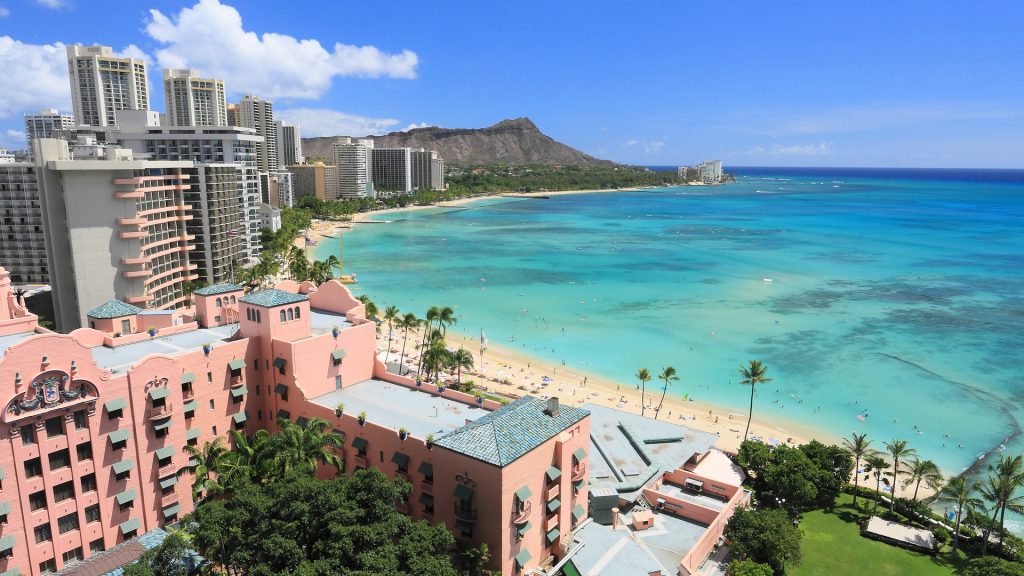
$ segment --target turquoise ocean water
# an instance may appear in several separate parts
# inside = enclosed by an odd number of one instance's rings
[[[763,359],[775,381],[758,392],[755,413],[799,421],[842,437],[863,430],[877,443],[899,436],[948,471],[960,471],[1002,444],[1017,452],[1024,451],[1024,383],[1019,370],[1024,360],[1024,171],[956,171],[738,168],[738,183],[717,187],[681,187],[629,192],[556,196],[549,199],[487,199],[463,209],[436,209],[379,216],[391,223],[359,226],[345,236],[345,269],[359,274],[358,291],[421,316],[429,305],[457,307],[459,332],[477,336],[483,328],[492,342],[629,383],[639,367],[675,366],[682,379],[669,393],[694,396],[745,411],[749,390],[737,384],[737,365],[749,359]],[[316,252],[320,258],[337,251],[337,242],[322,241]]]

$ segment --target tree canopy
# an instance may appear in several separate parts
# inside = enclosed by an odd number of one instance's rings
[[[971,559],[955,572],[959,576],[1024,576],[1024,564],[1012,562],[991,556],[987,556],[979,558]]]
[[[773,576],[773,571],[771,567],[766,564],[759,563],[749,559],[745,559],[732,562],[729,566],[728,571],[728,576]]]
[[[802,531],[794,525],[792,519],[781,509],[767,509],[751,510],[737,507],[725,530],[725,536],[730,539],[732,548],[740,557],[770,566],[776,576],[782,576],[785,572],[785,565],[798,563],[800,559],[800,543],[802,536]]]
[[[817,441],[813,441],[795,448],[782,445],[772,448],[755,441],[745,441],[741,446],[738,456],[739,463],[744,469],[753,473],[750,480],[760,505],[767,507],[782,507],[793,513],[817,507],[831,508],[834,504],[853,468],[853,461],[847,451],[837,446],[829,446]]]

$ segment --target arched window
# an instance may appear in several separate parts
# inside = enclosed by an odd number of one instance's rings
[[[283,310],[281,310],[280,313],[280,321],[282,322],[286,321],[286,312]]]
[[[293,320],[294,318],[294,312],[292,309],[288,309],[287,312],[288,320]]]
[[[216,307],[218,308],[222,308],[223,306],[222,299],[221,297],[217,297],[216,300]]]
[[[255,311],[256,321],[257,323],[261,323],[261,314],[259,310],[257,310]]]
[[[299,307],[295,307],[295,318],[298,319],[300,318],[301,310],[301,308]]]
[[[252,309],[250,308],[246,308],[246,312],[247,320],[251,321],[255,320],[253,318]]]
[[[231,297],[230,295],[230,302],[231,304],[235,304],[236,302],[236,298],[233,294]]]

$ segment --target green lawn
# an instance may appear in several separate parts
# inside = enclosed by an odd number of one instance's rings
[[[818,510],[804,514],[801,526],[804,532],[801,545],[802,559],[800,564],[787,569],[787,576],[951,576],[954,568],[945,553],[935,557],[910,551],[866,538],[860,535],[859,528],[856,522],[865,515],[853,507],[851,495],[842,494],[833,512]]]

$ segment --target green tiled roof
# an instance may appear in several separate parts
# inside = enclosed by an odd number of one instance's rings
[[[589,414],[586,410],[562,404],[556,416],[548,416],[544,411],[547,407],[547,401],[527,396],[449,433],[435,441],[436,445],[494,465],[505,466],[563,431]]]
[[[2,516],[6,515],[10,513],[10,504],[7,502],[0,502],[0,516]]]
[[[88,312],[86,316],[97,319],[111,319],[126,316],[137,315],[142,309],[116,299],[112,299]]]
[[[150,398],[155,400],[164,399],[169,395],[169,390],[164,387],[155,387],[149,390],[149,394]]]
[[[245,367],[245,359],[236,359],[231,361],[228,365],[229,369],[233,371],[240,370]]]
[[[160,486],[164,489],[168,488],[177,484],[178,480],[177,475],[172,475],[159,481]]]
[[[233,398],[237,398],[243,396],[248,393],[247,386],[244,385],[237,388],[232,388],[230,392]]]
[[[181,375],[180,382],[183,384],[189,383],[193,383],[196,379],[196,375],[191,372],[186,372]]]
[[[108,436],[111,443],[116,443],[128,440],[131,436],[131,432],[126,429],[124,430],[116,430],[109,433]]]
[[[532,494],[528,486],[524,485],[515,491],[515,495],[517,499],[521,502],[525,502]]]
[[[587,456],[586,451],[582,447],[576,449],[573,453],[573,458],[578,462],[583,461]]]
[[[127,534],[137,530],[140,526],[140,519],[134,518],[124,522],[119,525],[122,534]]]
[[[180,504],[176,503],[163,508],[163,516],[166,518],[172,516],[176,514],[180,511]]]
[[[586,514],[585,510],[582,505],[578,504],[572,508],[572,515],[574,520],[578,520],[584,517]]]
[[[418,470],[419,473],[429,477],[433,477],[433,467],[432,463],[425,461],[421,461]]]
[[[112,466],[113,470],[115,474],[119,475],[131,470],[134,466],[134,462],[130,459],[126,459],[115,463]]]
[[[13,569],[0,573],[0,576],[23,576],[21,572],[16,568]],[[13,536],[10,537],[13,538]]]
[[[190,411],[194,412],[197,408],[197,403],[195,399],[185,401],[182,406],[184,412],[188,412]]]
[[[174,420],[171,418],[167,418],[157,422],[154,426],[154,430],[163,430],[169,427]]]
[[[254,292],[241,298],[240,301],[245,303],[263,307],[272,307],[300,302],[309,300],[306,295],[298,294],[275,289],[268,289]]]
[[[364,449],[367,447],[368,443],[366,439],[360,437],[356,437],[351,441],[351,446],[357,449]]]
[[[560,500],[557,498],[548,503],[547,506],[548,512],[553,512],[559,508],[561,504]]]
[[[0,467],[0,480],[2,480],[6,478],[6,472],[4,468],[2,467]]]
[[[346,351],[342,349],[338,349],[333,351],[332,351],[331,355],[334,361],[340,361],[346,357],[347,355]]]
[[[104,407],[108,413],[114,411],[119,410],[123,410],[126,406],[126,400],[122,398],[115,398],[104,403]]]
[[[201,433],[201,429],[197,427],[186,431],[186,440],[190,440],[195,439],[199,437]]]
[[[461,483],[456,485],[453,494],[456,498],[463,501],[467,501],[471,500],[474,492],[475,491],[471,488]]]
[[[206,296],[221,294],[229,292],[242,291],[243,287],[239,285],[230,283],[219,283],[195,290],[194,294]]]
[[[127,490],[120,493],[115,496],[115,499],[119,505],[124,505],[128,503],[133,502],[136,497],[136,492],[133,490]]]
[[[532,527],[532,522],[528,522],[524,525],[519,527],[517,531],[519,538],[523,537]]]
[[[247,413],[243,411],[244,412],[239,412],[231,416],[235,424],[242,424],[246,421],[248,417]]]
[[[276,415],[278,419],[286,419],[286,420],[290,419],[290,412],[286,410],[282,409],[279,409]]]
[[[175,452],[175,448],[170,446],[164,447],[157,450],[155,452],[157,458],[160,459],[172,458]]]
[[[400,467],[406,467],[408,464],[409,458],[407,455],[400,452],[395,452],[392,457],[391,462],[398,465]]]
[[[7,535],[0,539],[0,552],[3,552],[12,549],[16,543],[14,535]]]
[[[558,528],[555,528],[546,534],[548,544],[552,544],[560,537],[560,532]]]

